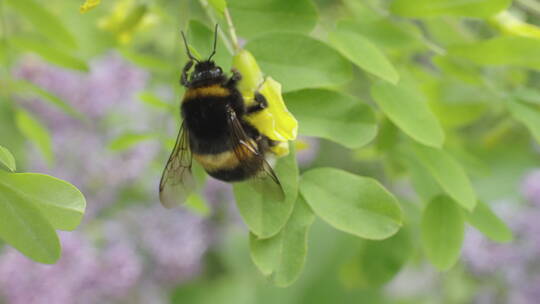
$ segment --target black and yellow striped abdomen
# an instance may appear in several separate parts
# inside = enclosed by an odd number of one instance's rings
[[[245,132],[251,139],[251,144],[259,148],[258,143],[253,140],[255,138],[260,137],[257,130],[242,119],[245,110],[242,97],[237,89],[226,87],[219,84],[187,89],[182,102],[182,114],[189,137],[190,149],[194,158],[205,170],[210,176],[227,182],[244,180],[254,176],[259,172],[263,165],[261,157],[256,157],[255,152],[233,139],[229,123],[228,109],[232,108],[241,121]],[[236,146],[236,153],[233,151]]]
[[[212,154],[193,154],[194,159],[199,162],[208,174],[215,178],[228,182],[244,180],[254,176],[259,172],[262,166],[262,161],[260,157],[256,157],[255,153],[246,147],[242,146],[235,148],[243,151],[236,153],[231,149],[220,153]]]

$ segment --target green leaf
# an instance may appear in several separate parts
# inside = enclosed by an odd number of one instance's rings
[[[450,269],[456,262],[459,257],[462,244],[464,237],[464,219],[460,209],[449,197],[443,196],[439,196],[430,202],[424,211],[421,222],[421,238],[424,249],[429,260],[441,271]]]
[[[329,34],[329,39],[333,46],[343,55],[360,68],[382,79],[395,84],[399,81],[399,75],[392,64],[384,54],[373,43],[363,36],[351,31],[339,29]]]
[[[473,210],[476,205],[476,195],[468,177],[462,166],[449,154],[442,150],[416,144],[413,149],[419,162],[426,168],[445,192],[467,210]]]
[[[445,139],[445,134],[439,122],[435,116],[431,111],[424,97],[420,93],[401,82],[396,86],[389,83],[379,82],[373,85],[371,89],[371,94],[381,109],[395,125],[399,127],[402,131],[415,140],[426,145],[437,147],[441,147]]]
[[[16,169],[16,164],[15,159],[11,153],[8,149],[2,146],[0,146],[0,163],[1,163],[7,168],[11,171],[15,171]]]
[[[530,69],[540,70],[540,57],[537,55],[540,48],[540,39],[515,36],[500,36],[491,39],[477,42],[452,46],[448,48],[448,55],[467,59],[479,65],[494,66],[508,65]]]
[[[302,176],[300,184],[300,190],[305,199],[317,215],[335,228],[366,239],[385,239],[396,233],[401,225],[402,212],[396,198],[374,179],[358,176],[341,170],[330,168],[318,168],[305,172]]]
[[[465,22],[463,22],[462,18],[456,17],[445,17],[442,23],[440,18],[425,19],[422,23],[426,31],[427,36],[439,45],[444,48],[457,44],[467,43],[475,39]],[[437,53],[448,55],[448,51],[443,49],[442,52]]]
[[[109,143],[108,148],[114,151],[123,151],[129,149],[143,141],[151,139],[155,137],[155,135],[151,134],[126,133],[126,134],[121,135]]]
[[[270,32],[282,31],[308,33],[315,27],[318,17],[317,11],[315,5],[309,0],[297,0],[293,1],[285,0],[264,0],[260,1],[228,0],[229,9],[236,26],[239,35],[248,39]]]
[[[190,20],[188,26],[188,31],[187,35],[188,43],[200,53],[203,59],[208,58],[212,51],[214,40],[214,30],[209,28],[198,20]],[[213,59],[223,70],[225,72],[230,71],[232,65],[230,54],[226,50],[228,49],[218,35],[218,40],[216,49],[216,53]]]
[[[0,64],[3,64],[5,67],[8,63],[8,54],[9,52],[6,44],[1,44],[0,47]]]
[[[461,82],[449,80],[447,77],[442,80],[429,83],[425,83],[423,86],[424,93],[428,96],[430,108],[437,117],[443,126],[449,128],[459,128],[472,123],[479,119],[486,111],[490,103],[498,98],[480,86],[467,85]]]
[[[540,109],[531,105],[522,103],[518,101],[514,100],[509,100],[507,103],[508,108],[514,118],[524,124],[530,131],[536,141],[540,143]]]
[[[407,230],[402,229],[394,235],[386,240],[378,241],[364,241],[361,246],[359,253],[354,255],[352,259],[344,264],[342,268],[342,275],[359,287],[363,288],[378,287],[383,285],[393,279],[399,272],[412,254],[413,246],[411,239]]]
[[[352,16],[355,20],[359,20],[363,22],[369,23],[378,21],[383,17],[377,13],[372,6],[372,5],[366,2],[354,0],[344,0],[342,2],[347,13]]]
[[[479,68],[475,66],[470,65],[468,61],[453,57],[449,56],[435,56],[432,60],[438,68],[442,70],[442,72],[450,76],[453,76],[463,81],[474,85],[478,85],[482,84],[483,79]]]
[[[171,111],[175,110],[178,107],[176,107],[170,103],[163,100],[152,92],[144,91],[139,94],[138,98],[144,102],[145,103],[156,108],[165,109]]]
[[[23,135],[37,146],[45,158],[50,164],[54,162],[54,156],[52,148],[52,143],[50,135],[46,127],[28,112],[24,110],[20,109],[16,113],[16,122],[17,126]]]
[[[306,88],[312,88],[342,85],[352,79],[352,69],[349,61],[344,58],[336,51],[324,43],[320,41],[301,34],[280,32],[278,33],[270,33],[249,41],[245,48],[252,52],[257,61],[260,65],[264,73],[271,76],[282,84],[284,92]]]
[[[512,232],[504,222],[483,202],[479,202],[475,209],[471,212],[466,212],[465,216],[468,222],[481,232],[492,240],[497,242],[504,243],[510,242],[513,238]]]
[[[424,17],[447,16],[454,16],[473,17],[484,18],[492,16],[505,9],[511,4],[511,0],[433,0],[416,0],[412,2],[409,0],[394,0],[391,5],[391,12],[398,15],[406,17]]]
[[[76,48],[77,44],[74,37],[67,28],[63,25],[61,20],[45,9],[46,3],[41,2],[37,3],[32,0],[7,0],[6,3],[8,4],[22,16],[34,25],[35,29],[40,32],[49,39],[70,48]]]
[[[32,204],[40,210],[43,215],[55,229],[64,230],[74,230],[80,223],[84,214],[86,203],[84,196],[76,187],[69,183],[51,176],[34,173],[19,173],[11,174],[0,171],[0,187],[13,193],[18,197]]]
[[[225,0],[209,0],[209,3],[219,14],[223,15],[225,10],[227,6],[227,4]]]
[[[38,209],[30,202],[11,191],[3,185],[3,177],[10,173],[0,173],[0,214],[0,238],[34,261],[48,264],[52,264],[60,258],[61,252],[60,242],[53,227],[46,220]]]
[[[444,193],[436,180],[432,176],[429,170],[425,166],[421,164],[420,160],[413,155],[408,155],[406,151],[398,150],[399,155],[395,157],[404,156],[404,161],[409,173],[412,185],[417,193],[423,201],[431,201],[435,197],[439,195]]]
[[[350,20],[346,19],[344,20],[339,20],[337,24],[337,29],[343,31],[348,31],[357,33],[368,39],[374,44],[389,51],[395,51],[397,48],[400,52],[405,49],[425,47],[422,41],[422,35],[418,29],[413,24],[406,22],[395,22],[391,20],[385,19],[368,22],[364,19],[358,19]]]
[[[73,56],[61,49],[54,48],[41,41],[24,37],[11,37],[9,41],[11,43],[15,46],[21,49],[35,53],[39,55],[44,59],[49,62],[60,66],[72,69],[79,70],[87,72],[89,69],[88,65],[83,61]]]
[[[141,67],[155,71],[160,72],[164,72],[168,73],[171,69],[171,63],[164,59],[155,55],[148,53],[136,52],[128,48],[124,48],[119,50],[121,55],[128,60],[133,63]]]
[[[28,93],[36,95],[40,97],[44,100],[49,102],[61,110],[65,113],[75,118],[80,119],[85,119],[85,117],[67,102],[56,95],[30,82],[22,80],[17,81],[10,83],[17,93]]]
[[[522,87],[515,90],[512,93],[513,96],[520,101],[527,102],[527,103],[540,105],[540,90],[524,87]]]
[[[298,168],[295,155],[294,146],[290,144],[290,153],[285,157],[278,159],[274,170],[279,179],[285,193],[285,201],[276,201],[255,189],[247,183],[237,183],[233,184],[233,188],[238,208],[244,220],[252,233],[261,238],[268,238],[274,236],[283,228],[291,214],[298,194]]]
[[[186,202],[183,206],[201,216],[206,216],[210,215],[210,209],[208,205],[204,199],[201,195],[194,193],[193,193],[187,197]]]
[[[303,198],[300,195],[297,200],[292,214],[284,228],[276,235],[267,239],[258,239],[254,234],[250,234],[250,240],[251,256],[253,261],[264,275],[270,278],[271,281],[278,286],[283,287],[291,285],[299,277],[304,265],[307,253],[307,242],[309,229],[315,218],[315,216]]]
[[[299,133],[303,135],[321,137],[341,144],[350,149],[355,149],[364,146],[373,140],[377,132],[377,126],[374,112],[369,106],[351,96],[345,95],[332,90],[320,89],[306,89],[304,90],[290,92],[284,95],[287,106],[299,122]]]
[[[0,144],[8,148],[10,152],[17,156],[18,161],[24,160],[27,154],[28,150],[27,143],[24,137],[19,130],[16,125],[15,115],[16,111],[14,107],[14,102],[10,100],[3,98],[0,93]]]

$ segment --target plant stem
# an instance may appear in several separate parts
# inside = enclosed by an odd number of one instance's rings
[[[8,62],[14,62],[10,58],[10,51],[8,43],[8,34],[7,23],[5,19],[4,1],[0,1],[0,23],[2,27],[2,32],[0,42],[3,46],[6,66]],[[0,97],[3,97],[3,99],[9,100],[8,96],[12,93],[11,92],[7,82],[10,78],[10,74],[8,66],[0,67],[0,86],[4,86],[8,89],[1,90]]]
[[[207,15],[212,22],[214,24],[218,24],[217,19],[214,14],[213,15],[212,9],[209,5],[207,0],[199,0],[199,2],[203,8],[206,12]],[[218,34],[222,39],[226,47],[229,52],[230,53],[234,55],[235,51],[231,45],[231,43],[228,38],[226,34],[222,29],[221,27],[218,27]]]
[[[537,2],[533,0],[517,0],[518,3],[538,16],[540,16],[540,3]]]
[[[239,52],[241,50],[236,33],[236,31],[230,14],[227,7],[224,11],[225,18],[229,27],[230,37],[231,35],[232,42],[234,49],[235,52]]]

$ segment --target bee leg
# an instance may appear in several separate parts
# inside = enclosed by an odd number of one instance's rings
[[[188,78],[188,72],[191,68],[193,65],[193,60],[190,60],[184,67],[182,71],[181,79],[180,81],[181,85],[186,86],[184,87],[189,87],[190,84]]]
[[[254,97],[255,103],[255,104],[249,106],[246,110],[247,114],[252,114],[261,111],[266,108],[268,107],[268,103],[266,99],[263,95],[258,92],[256,92]]]
[[[235,87],[237,84],[242,78],[242,76],[238,70],[233,68],[232,71],[232,76],[227,80],[226,85],[228,87]]]

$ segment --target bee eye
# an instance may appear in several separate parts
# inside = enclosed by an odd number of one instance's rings
[[[217,67],[217,70],[220,75],[222,73],[222,69],[219,67]]]

